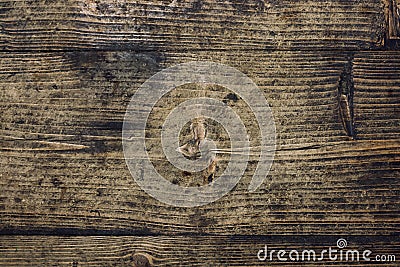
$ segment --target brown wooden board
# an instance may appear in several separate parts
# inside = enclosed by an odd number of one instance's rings
[[[9,236],[0,238],[0,266],[89,266],[126,266],[147,267],[151,261],[154,266],[399,266],[396,262],[391,261],[379,262],[374,260],[378,254],[380,259],[389,259],[390,255],[395,255],[399,250],[399,241],[391,237],[385,237],[353,236],[347,238],[348,246],[341,251],[357,250],[362,253],[366,250],[371,250],[370,262],[356,261],[345,262],[341,261],[332,261],[325,254],[324,260],[307,262],[293,261],[279,262],[275,251],[272,255],[272,260],[259,261],[257,257],[258,250],[265,249],[266,244],[268,251],[277,250],[297,250],[301,253],[305,250],[315,250],[318,257],[323,249],[336,248],[337,237],[331,236],[307,237],[237,237],[215,236],[192,237],[188,236],[159,236],[155,237],[131,236],[95,236],[60,237],[48,236]],[[331,255],[340,258],[340,251]],[[288,257],[287,253],[284,257]]]
[[[77,0],[59,1],[1,0],[0,5],[0,49],[12,51],[19,50],[36,50],[107,49],[118,50],[125,49],[144,50],[155,49],[159,50],[186,51],[210,49],[216,50],[247,49],[282,49],[301,50],[320,49],[324,50],[335,49],[366,49],[379,47],[383,45],[387,30],[384,11],[388,4],[381,0],[367,0],[295,1],[291,0],[279,1],[272,0],[266,1],[257,0],[247,1],[234,0],[224,1],[199,0],[181,1],[119,1],[113,0],[89,1]]]
[[[394,52],[364,52],[353,55],[327,52],[273,52],[233,54],[219,52],[167,53],[100,52],[44,53],[4,53],[1,60],[2,152],[1,229],[6,232],[31,231],[63,233],[69,231],[94,233],[108,230],[123,233],[171,234],[182,233],[239,234],[391,234],[398,233],[399,225],[398,209],[399,203],[398,181],[399,173],[399,55]],[[233,191],[217,202],[200,208],[175,208],[156,201],[139,188],[127,169],[121,146],[121,126],[128,101],[139,85],[161,68],[190,60],[210,60],[231,65],[243,71],[258,84],[271,106],[276,123],[277,149],[274,163],[265,183],[254,194],[246,191],[258,157],[252,157],[244,177]],[[348,70],[354,82],[354,117],[355,137],[349,137],[343,127],[338,109],[338,88],[342,85]],[[150,155],[158,155],[157,139],[158,130],[168,105],[155,110],[154,120],[148,122],[148,140]],[[154,164],[160,167],[165,177],[184,179],[185,174],[163,166],[165,159],[154,157]],[[226,98],[226,93],[214,93],[215,97]],[[171,94],[170,106],[176,102]],[[191,95],[190,89],[186,89],[187,96]],[[248,120],[249,128],[255,126]]]
[[[399,0],[262,1],[229,0],[225,1],[197,0],[182,1],[70,0],[0,0],[0,266],[287,266],[289,262],[258,260],[256,253],[266,245],[271,249],[314,249],[318,252],[330,246],[335,247],[338,239],[345,238],[349,249],[370,250],[376,255],[395,256],[397,261],[378,262],[320,261],[290,262],[291,266],[398,266],[399,257],[400,102]],[[131,175],[124,158],[121,133],[124,117],[129,101],[141,84],[162,69],[190,61],[212,61],[236,68],[255,82],[270,105],[276,125],[276,151],[272,167],[265,181],[253,194],[247,190],[257,165],[261,147],[260,130],[250,109],[239,96],[220,86],[191,84],[177,88],[158,101],[146,124],[146,149],[156,170],[171,182],[184,186],[198,186],[207,182],[208,173],[192,174],[173,167],[163,155],[160,139],[162,123],[177,104],[200,95],[220,100],[239,114],[250,138],[250,159],[243,177],[234,189],[216,202],[198,208],[180,208],[161,203],[142,190]],[[219,124],[207,120],[207,135],[222,149],[217,155],[214,174],[217,178],[229,163],[229,137]],[[190,132],[188,124],[181,132],[181,140],[188,140]]]

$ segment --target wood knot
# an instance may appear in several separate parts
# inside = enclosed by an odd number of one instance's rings
[[[200,146],[206,138],[207,134],[206,121],[204,117],[198,117],[193,119],[190,126],[190,130],[192,135],[192,139],[182,146],[179,147],[178,150],[181,153],[187,158],[193,160],[200,158]],[[210,159],[208,167],[203,171],[203,184],[211,183],[214,179],[215,174],[217,167],[217,159],[214,157]]]
[[[149,267],[153,266],[153,261],[152,256],[146,253],[135,253],[132,257],[132,266],[135,267]]]
[[[200,155],[199,156],[200,151],[200,147],[201,142],[203,142],[206,137],[207,133],[205,123],[205,119],[201,117],[192,120],[192,122],[190,126],[190,130],[193,137],[192,139],[182,146],[178,148],[178,151],[184,155],[186,157],[190,159],[197,159]]]

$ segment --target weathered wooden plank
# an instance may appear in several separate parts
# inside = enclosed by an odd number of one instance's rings
[[[54,53],[1,53],[1,154],[0,227],[4,233],[27,231],[41,233],[148,233],[174,234],[181,233],[256,234],[389,234],[398,233],[399,225],[399,86],[399,55],[391,52],[363,53],[352,54],[329,52],[265,52],[245,51],[240,55],[228,52],[194,51],[189,53],[115,52],[86,52]],[[247,188],[256,164],[254,156],[243,179],[232,192],[220,200],[204,207],[190,209],[170,207],[153,199],[141,190],[130,175],[124,161],[121,145],[121,126],[126,106],[138,86],[161,68],[190,60],[209,60],[228,64],[244,72],[257,83],[272,107],[277,133],[277,149],[275,161],[265,183],[254,193],[248,193]],[[349,137],[343,128],[338,109],[339,87],[345,93],[351,86],[354,82],[354,111],[355,137]],[[155,110],[154,120],[149,121],[149,144],[157,144],[157,131],[165,106]],[[185,182],[185,175],[165,166],[165,160],[154,158],[154,162],[168,179],[179,178],[177,182]],[[209,94],[217,98],[225,98],[226,94],[207,90]],[[164,101],[174,103],[180,97],[172,95]],[[149,151],[155,155],[160,154],[155,145]],[[197,91],[186,89],[186,96],[190,97]],[[250,127],[252,118],[242,114]]]
[[[156,49],[160,51],[180,51],[212,49],[216,50],[247,49],[299,49],[303,50],[318,49],[367,49],[382,46],[387,32],[387,25],[384,14],[385,2],[381,0],[363,0],[295,1],[291,0],[279,1],[272,0],[266,1],[255,0],[251,1],[232,0],[226,1],[197,0],[185,1],[118,1],[112,0],[90,1],[75,0],[61,1],[1,0],[0,5],[0,50],[64,50],[93,48],[118,50],[125,49],[141,50]]]
[[[305,261],[278,261],[277,252],[272,254],[272,260],[259,261],[256,254],[267,245],[269,253],[273,250],[286,250],[286,258],[291,250],[299,250],[301,260],[302,250],[315,250],[318,259],[322,250],[336,249],[340,251],[336,244],[339,237],[332,236],[300,237],[236,237],[218,236],[198,237],[178,236],[136,237],[118,236],[114,237],[102,236],[56,237],[52,236],[0,236],[0,266],[95,266],[134,266],[138,267],[155,266],[280,266],[284,265],[299,266],[398,266],[398,257],[400,250],[400,245],[397,238],[389,237],[347,236],[347,247],[342,249],[344,257],[340,260],[340,252],[331,253],[332,258],[337,257],[338,260],[330,260],[328,253],[324,254],[323,260],[309,261],[305,253]],[[360,254],[360,261],[352,261],[349,255],[346,261],[346,254],[347,250],[357,250]],[[365,261],[362,256],[365,249],[372,252],[369,256],[370,262]],[[395,255],[397,261],[389,260],[390,255]],[[388,259],[384,262],[376,261],[378,254],[380,259]],[[143,256],[149,258],[149,261],[144,260]]]

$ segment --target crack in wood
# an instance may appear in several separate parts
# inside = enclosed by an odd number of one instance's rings
[[[338,104],[339,116],[341,120],[344,129],[347,135],[353,139],[355,139],[354,109],[353,108],[354,87],[353,76],[353,63],[354,55],[349,55],[348,57],[342,73],[340,77],[338,89]]]
[[[400,1],[398,0],[392,0],[391,11],[391,15],[389,18],[389,30],[390,36],[388,36],[392,39],[400,39]]]
[[[385,46],[389,48],[394,48],[399,47],[400,39],[400,0],[386,0],[385,3],[386,6],[385,11],[386,20],[387,34],[386,42]]]

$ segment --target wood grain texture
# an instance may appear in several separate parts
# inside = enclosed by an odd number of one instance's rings
[[[141,266],[136,255],[149,254],[156,266],[283,266],[282,262],[258,262],[256,253],[266,245],[271,249],[321,249],[336,245],[337,238],[346,238],[351,249],[371,249],[374,255],[395,255],[398,262],[346,262],[346,266],[397,266],[400,258],[399,230],[400,182],[400,51],[377,51],[399,48],[399,0],[340,0],[318,1],[232,0],[222,1],[200,0],[181,1],[71,0],[0,0],[0,266]],[[274,163],[266,180],[254,194],[246,191],[257,164],[259,149],[259,130],[250,111],[240,98],[225,88],[209,86],[203,88],[202,94],[223,101],[240,115],[249,133],[252,150],[249,164],[244,176],[231,192],[216,202],[200,208],[176,208],[160,203],[141,190],[128,171],[122,152],[121,137],[122,123],[128,102],[142,83],[161,69],[192,60],[205,60],[227,64],[245,73],[260,87],[272,109],[277,131],[277,148]],[[167,114],[180,102],[198,96],[199,88],[193,84],[172,91],[157,103],[146,126],[146,144],[153,164],[161,174],[176,184],[198,186],[204,178],[177,170],[162,155],[160,144],[160,127]],[[225,131],[208,122],[208,137],[216,141],[219,148],[230,148]],[[291,266],[344,266],[343,262],[291,262]],[[229,159],[229,153],[219,153],[216,174],[220,174]]]
[[[132,50],[185,51],[211,49],[215,50],[250,49],[283,49],[302,50],[319,49],[323,50],[338,49],[368,49],[382,46],[387,32],[386,22],[384,14],[385,2],[381,0],[368,0],[292,1],[259,0],[245,1],[237,0],[221,1],[201,0],[179,1],[123,1],[109,0],[91,1],[75,0],[61,1],[1,0],[0,5],[0,49],[9,51],[48,50],[100,49],[115,50]]]
[[[267,245],[269,250],[275,250],[284,249],[288,251],[295,249],[301,252],[307,249],[314,249],[319,256],[323,249],[336,248],[337,237],[333,236],[304,237],[250,237],[206,236],[200,237],[178,236],[173,237],[167,236],[148,237],[102,236],[93,237],[89,236],[67,237],[41,236],[9,236],[0,238],[0,266],[17,267],[31,266],[133,266],[133,255],[147,253],[153,260],[154,266],[289,266],[398,266],[397,262],[380,262],[374,261],[376,255],[398,255],[400,246],[398,239],[387,237],[351,236],[347,237],[348,246],[344,249],[345,253],[349,249],[363,251],[368,249],[372,251],[371,258],[374,262],[366,262],[362,260],[357,262],[330,261],[326,256],[323,261],[295,262],[279,262],[275,253],[272,261],[258,261],[256,253]]]
[[[361,52],[353,55],[345,52],[292,52],[288,51],[258,52],[251,50],[240,54],[224,51],[158,52],[112,52],[108,51],[70,52],[24,52],[2,53],[0,62],[1,126],[1,155],[0,226],[3,233],[148,234],[226,234],[256,235],[275,234],[283,235],[314,234],[378,235],[397,234],[400,224],[398,209],[399,205],[399,89],[400,55],[394,52]],[[246,73],[260,87],[272,108],[277,130],[277,148],[275,161],[265,183],[254,194],[246,191],[257,162],[253,156],[243,179],[234,190],[219,201],[204,207],[189,209],[166,206],[144,193],[133,180],[124,161],[121,144],[121,127],[127,103],[141,83],[162,68],[191,60],[208,60],[228,64]],[[341,77],[349,64],[354,90],[354,119],[356,139],[348,137],[342,125],[338,110],[338,94]],[[148,124],[150,151],[157,153],[157,130],[169,105],[154,110],[154,118]],[[164,176],[172,178],[177,173],[170,168],[164,168]],[[176,103],[179,97],[172,95],[165,99],[166,103]],[[209,90],[209,94],[222,99],[228,95]],[[250,117],[242,114],[249,127],[254,127]],[[154,163],[162,167],[165,162],[161,159],[153,158]],[[185,96],[189,97],[195,93],[187,89]],[[235,102],[230,100],[229,105],[236,106]]]
[[[375,139],[384,137],[387,139],[399,139],[399,135],[390,129],[399,129],[400,123],[399,119],[400,105],[399,84],[400,86],[400,64],[398,51],[382,53],[365,52],[357,54],[354,60],[354,81],[355,85],[354,106],[355,119],[358,125],[358,139]],[[396,115],[388,119],[385,115],[390,114]]]
[[[391,1],[386,1],[387,11],[386,10],[387,21],[388,37],[389,41],[396,41],[400,40],[400,1],[398,0],[389,0]]]

